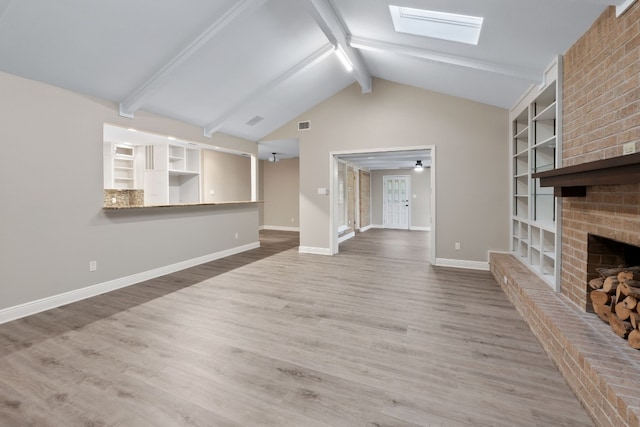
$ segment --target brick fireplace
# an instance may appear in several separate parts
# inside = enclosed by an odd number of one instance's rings
[[[640,427],[640,351],[633,349],[621,338],[613,334],[609,326],[590,313],[588,280],[594,276],[588,262],[619,262],[608,253],[589,256],[589,248],[602,244],[613,252],[619,252],[619,243],[640,247],[640,165],[632,165],[632,178],[622,182],[587,184],[577,192],[575,186],[567,185],[565,196],[580,193],[582,197],[562,197],[557,199],[561,205],[561,294],[557,294],[513,255],[494,253],[490,255],[491,270],[497,281],[520,313],[598,426],[625,426]],[[609,7],[592,26],[564,55],[563,92],[563,142],[562,149],[563,167],[583,167],[598,161],[608,161],[632,156],[623,156],[625,147],[640,150],[640,2],[636,2],[621,17],[616,17],[615,7]],[[609,239],[615,243],[608,243],[600,238]]]
[[[562,205],[563,224],[562,231],[562,254],[563,258],[561,288],[563,294],[584,310],[590,310],[590,303],[587,295],[589,290],[587,284],[590,278],[588,268],[589,259],[588,254],[590,235],[596,235],[634,246],[640,246],[640,184],[632,185],[604,186],[587,187],[587,196],[583,198],[563,198]]]

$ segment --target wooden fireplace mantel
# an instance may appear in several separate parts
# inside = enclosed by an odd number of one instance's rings
[[[631,184],[640,183],[640,152],[632,154],[570,166],[532,174],[532,178],[539,178],[541,187],[554,187],[554,195],[560,197],[586,197],[586,186]]]

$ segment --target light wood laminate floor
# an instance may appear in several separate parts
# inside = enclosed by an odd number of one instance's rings
[[[0,326],[0,426],[506,426],[588,426],[592,423],[525,324],[488,272],[433,268],[426,261],[428,253],[426,232],[370,230],[342,244],[340,255],[330,257],[297,253],[297,233],[262,232],[264,247]]]

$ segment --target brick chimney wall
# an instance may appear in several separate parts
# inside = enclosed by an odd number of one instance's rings
[[[583,36],[574,44],[564,56],[563,95],[563,166],[570,166],[592,161],[622,156],[624,143],[634,142],[640,151],[640,3],[636,3],[618,19],[615,15],[615,7],[609,7]],[[587,198],[562,198],[562,267],[561,292],[584,310],[590,309],[587,294],[587,235],[591,233],[640,247],[640,184],[621,186],[596,186],[587,188]]]

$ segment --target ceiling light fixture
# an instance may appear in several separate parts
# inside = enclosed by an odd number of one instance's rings
[[[347,56],[345,52],[340,45],[336,45],[335,49],[335,53],[348,72],[350,72],[353,70],[353,66],[351,62]]]
[[[396,32],[404,33],[475,45],[478,44],[480,33],[483,23],[483,18],[480,17],[404,7],[390,5],[389,7],[394,26]]]
[[[417,160],[414,169],[416,171],[422,171],[423,169],[424,168],[421,160]]]
[[[273,152],[271,157],[268,158],[269,162],[274,163],[276,163],[280,161],[279,157],[278,159],[275,152]]]

